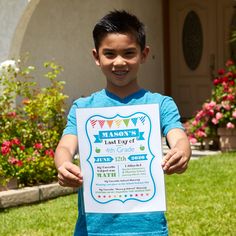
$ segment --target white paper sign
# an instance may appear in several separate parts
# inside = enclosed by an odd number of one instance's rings
[[[145,105],[138,105],[117,107],[95,108],[85,108],[76,110],[78,136],[80,161],[84,180],[83,188],[85,205],[85,211],[93,213],[120,213],[141,212],[164,211],[166,210],[164,175],[161,165],[162,155],[159,109],[157,104],[149,104]]]

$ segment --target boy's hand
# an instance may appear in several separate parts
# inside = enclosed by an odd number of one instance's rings
[[[171,148],[168,152],[163,159],[162,164],[163,169],[166,174],[181,173],[183,173],[187,168],[188,163],[191,156],[191,149],[189,141],[184,131],[180,129],[175,128],[175,129],[170,130],[167,135],[167,139],[169,144]]]
[[[162,164],[163,169],[166,174],[181,173],[183,173],[187,168],[187,166],[189,159],[184,153],[183,151],[178,149],[179,148],[173,148],[167,153],[163,159]]]
[[[73,188],[81,187],[83,182],[83,179],[82,174],[80,168],[76,165],[70,162],[71,161],[65,161],[58,169],[58,181],[61,186],[68,187],[75,187]]]

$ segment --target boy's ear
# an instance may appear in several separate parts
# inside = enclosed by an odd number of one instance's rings
[[[146,46],[142,52],[141,53],[141,63],[144,63],[146,60],[148,56],[150,50],[149,46]]]
[[[99,55],[96,49],[94,48],[92,51],[95,62],[97,66],[101,66],[100,65]]]

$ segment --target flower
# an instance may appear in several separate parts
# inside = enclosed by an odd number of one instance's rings
[[[11,150],[9,146],[6,146],[2,145],[1,149],[1,153],[3,156],[7,155],[10,151]]]
[[[218,127],[224,127],[228,129],[234,129],[236,126],[236,65],[232,60],[228,60],[225,65],[227,68],[219,69],[216,77],[213,81],[213,88],[211,93],[211,97],[203,104],[201,110],[197,111],[195,117],[189,120],[188,124],[186,129],[191,143],[198,141],[202,142],[205,137],[212,137],[216,136]]]
[[[45,151],[45,155],[48,156],[52,157],[53,159],[54,157],[54,153],[53,149],[49,149]]]
[[[226,124],[226,127],[229,129],[234,129],[235,127],[235,125],[233,123],[229,122]]]
[[[0,76],[5,75],[11,74],[13,71],[13,73],[17,73],[21,70],[17,67],[17,62],[14,60],[7,60],[1,63],[0,64]]]
[[[0,71],[7,69],[9,67],[13,68],[14,70],[18,72],[19,70],[19,69],[16,65],[16,61],[14,60],[7,60],[1,63],[0,64]]]
[[[218,119],[216,118],[212,118],[212,120],[211,120],[214,125],[215,123],[215,125],[219,123]]]
[[[12,117],[12,118],[16,117],[16,112],[12,111],[14,112],[10,112],[6,115],[8,115],[8,117]]]
[[[235,118],[236,120],[236,110],[235,111],[234,110],[232,114],[233,118]]]
[[[20,145],[21,143],[19,139],[17,138],[13,138],[11,142],[13,144]]]
[[[217,112],[216,115],[216,119],[219,120],[223,118],[223,114],[221,112]]]
[[[34,145],[34,149],[35,148],[39,150],[43,148],[43,144],[41,143],[35,143]]]

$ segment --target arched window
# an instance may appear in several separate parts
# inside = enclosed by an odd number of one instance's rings
[[[200,19],[195,11],[191,10],[186,16],[184,22],[182,34],[182,46],[184,58],[187,65],[191,70],[195,70],[198,66],[201,60],[203,49],[203,34],[202,27]]]

